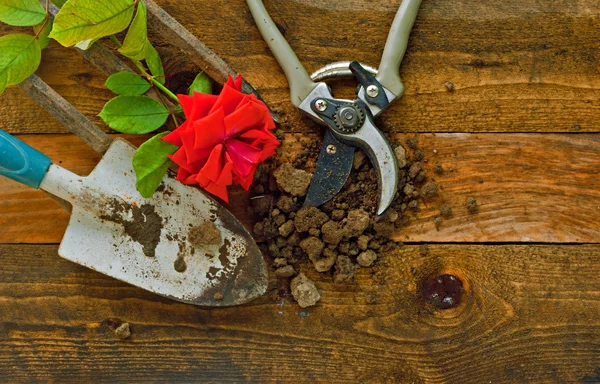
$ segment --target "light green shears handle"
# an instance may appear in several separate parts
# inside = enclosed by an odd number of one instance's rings
[[[289,84],[292,104],[298,107],[302,102],[313,90],[318,85],[314,83],[294,52],[278,29],[266,10],[263,4],[262,0],[247,0],[247,3],[257,26],[272,52],[286,75]]]
[[[398,97],[402,95],[404,88],[399,75],[399,68],[407,48],[409,37],[419,9],[422,0],[403,0],[396,15],[392,24],[384,50],[378,71],[377,80],[386,88]]]

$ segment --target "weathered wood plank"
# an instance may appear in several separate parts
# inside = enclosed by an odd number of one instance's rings
[[[568,132],[597,132],[600,119],[600,40],[596,37],[600,17],[600,4],[596,1],[513,0],[489,3],[467,0],[455,1],[423,1],[401,72],[406,88],[406,95],[386,112],[384,119],[392,125],[388,129],[398,132]],[[271,0],[265,2],[275,21],[282,26],[286,37],[310,72],[327,63],[344,59],[356,59],[372,65],[377,65],[398,2],[353,0],[280,2]],[[210,48],[250,81],[281,116],[286,131],[311,132],[290,104],[286,79],[259,34],[243,0],[198,1],[194,0],[161,0],[159,4]],[[53,44],[44,53],[44,59],[38,74],[81,111],[98,123],[97,114],[112,94],[102,86],[106,76],[88,64],[73,50]],[[13,87],[0,97],[0,126],[12,132],[63,133],[64,129]],[[178,50],[153,33],[153,38],[167,64],[168,75],[191,67]],[[344,96],[350,96],[354,87],[353,83],[334,83]],[[455,92],[448,92],[443,85],[448,81],[454,82]],[[0,27],[0,35],[8,31],[7,27]]]
[[[329,276],[317,274],[308,264],[305,272],[315,281],[322,298],[316,308],[300,309],[281,284],[272,279],[268,294],[247,306],[225,309],[208,309],[172,302],[58,258],[56,246],[0,246],[0,369],[6,382],[27,382],[38,381],[115,383],[137,381],[166,382],[196,381],[201,382],[298,382],[509,383],[590,382],[597,380],[600,355],[600,246],[470,246],[432,245],[425,256],[417,246],[406,246],[383,256],[372,269],[359,269],[354,284],[334,285]],[[425,301],[419,290],[424,279],[443,273],[453,274],[462,281],[466,290],[459,305],[442,311]],[[131,324],[132,336],[127,340],[119,340],[100,324],[107,318],[118,318]]]
[[[439,196],[421,204],[420,210],[396,236],[397,240],[412,242],[538,242],[597,243],[600,236],[600,181],[597,176],[600,172],[600,163],[596,160],[600,149],[600,136],[596,134],[561,135],[557,134],[425,134],[419,136],[419,144],[429,162],[423,164],[427,175],[442,187]],[[0,243],[55,243],[61,240],[69,216],[58,205],[42,192],[29,189],[6,179],[0,179],[0,228]],[[100,158],[73,135],[26,135],[20,137],[35,147],[41,148],[61,165],[81,175],[88,174]],[[250,229],[254,220],[247,212],[248,194],[234,188],[229,209]],[[299,142],[289,135],[280,151],[292,159],[300,150],[301,143],[306,140],[316,140],[316,136],[298,136]],[[443,220],[437,230],[433,220],[440,215],[440,206],[443,202],[453,207],[453,217]],[[475,197],[478,203],[478,213],[470,214],[465,204],[468,197]],[[392,140],[403,144],[410,135],[393,135]],[[432,167],[439,163],[445,170],[442,175],[435,174]],[[137,143],[144,139],[136,137]]]

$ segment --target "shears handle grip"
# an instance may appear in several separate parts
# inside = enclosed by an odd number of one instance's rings
[[[288,80],[292,104],[298,107],[302,102],[313,90],[317,84],[312,81],[308,73],[271,18],[264,6],[262,0],[247,0],[248,6],[260,32],[283,70]]]
[[[404,93],[404,88],[399,75],[399,68],[407,48],[409,37],[419,9],[422,0],[403,0],[391,26],[378,71],[377,80],[387,89],[393,93],[396,97],[400,97]]]

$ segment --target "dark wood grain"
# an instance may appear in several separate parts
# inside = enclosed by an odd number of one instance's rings
[[[352,284],[335,285],[327,274],[318,275],[308,262],[301,268],[316,284],[323,298],[315,308],[301,309],[290,296],[287,282],[271,279],[268,294],[244,307],[210,310],[173,302],[62,260],[56,252],[69,215],[44,194],[2,179],[0,185],[0,381],[9,383],[254,382],[448,383],[600,383],[600,243],[600,226],[599,144],[600,111],[600,4],[595,0],[510,0],[485,2],[474,0],[424,0],[401,70],[407,93],[381,117],[379,124],[396,144],[419,131],[419,144],[429,162],[424,165],[429,176],[444,187],[437,198],[420,206],[420,212],[396,235],[399,240],[417,243],[382,253],[373,268],[359,269]],[[257,31],[244,0],[156,0],[161,7],[252,83],[280,116],[287,136],[281,154],[292,159],[306,140],[316,140],[317,128],[291,107],[286,79]],[[399,0],[265,0],[265,4],[309,72],[335,60],[355,59],[376,66]],[[0,96],[0,126],[45,152],[59,164],[84,176],[100,157],[14,86]],[[97,115],[112,95],[103,85],[107,76],[72,49],[50,43],[37,74],[92,121],[107,130]],[[459,306],[440,311],[424,299],[420,291],[424,279],[450,273],[462,280],[466,291]],[[153,30],[150,37],[164,59],[167,76],[198,68],[182,51]],[[121,341],[101,323],[112,317],[131,322],[132,338]],[[234,189],[230,208],[248,227],[254,221],[246,212],[248,195]],[[454,215],[437,228],[432,224],[442,202],[452,204]],[[331,82],[337,95],[350,98],[355,85],[350,81]],[[548,245],[472,245],[463,242],[544,242]],[[479,202],[478,214],[468,214],[464,204],[471,195]],[[0,26],[0,35],[29,29]],[[430,171],[438,161],[446,169],[442,176]],[[428,252],[417,244],[426,242],[457,243],[430,245]],[[446,81],[454,82],[454,93],[445,88]],[[130,138],[137,144],[145,138]]]
[[[0,368],[5,382],[185,382],[257,382],[472,383],[571,383],[595,376],[600,358],[600,280],[600,248],[596,246],[431,246],[425,257],[417,246],[406,246],[385,256],[373,269],[359,269],[354,284],[334,285],[329,276],[317,275],[310,266],[305,272],[314,279],[323,299],[317,307],[301,310],[290,297],[283,297],[277,282],[272,279],[267,296],[242,307],[210,310],[169,301],[60,259],[55,246],[0,246],[0,355]],[[447,272],[459,276],[467,290],[460,305],[441,311],[423,300],[419,288],[423,278]],[[122,341],[100,324],[107,318],[118,318],[131,324],[132,337]]]
[[[600,115],[600,40],[597,33],[600,16],[600,3],[594,0],[568,1],[542,0],[481,2],[474,0],[424,0],[401,70],[407,93],[384,114],[385,120],[393,123],[395,131],[406,132],[597,132]],[[266,0],[265,4],[308,70],[313,71],[330,62],[345,59],[355,59],[377,66],[398,2],[353,0],[349,1],[284,1]],[[163,0],[156,2],[238,72],[243,74],[281,116],[287,131],[306,132],[310,131],[290,104],[286,79],[260,36],[243,0],[198,1],[194,0]],[[102,87],[106,77],[83,61],[75,51],[53,43],[44,53],[44,58],[38,74],[87,116],[94,117],[110,97],[110,92]],[[38,117],[41,113],[17,91],[9,89],[0,98],[0,125],[13,132],[65,132],[58,124]],[[187,66],[179,49],[152,35],[164,60],[170,62],[168,75]],[[333,83],[338,94],[349,96],[354,88],[353,82]],[[448,92],[443,85],[448,81],[454,82],[455,92]],[[0,35],[10,30],[2,27]]]

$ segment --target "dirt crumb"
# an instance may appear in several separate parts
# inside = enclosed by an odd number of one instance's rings
[[[476,213],[478,211],[478,207],[476,199],[473,197],[469,197],[466,202],[466,206],[469,212],[472,214]]]
[[[196,248],[200,248],[206,245],[221,245],[221,233],[213,222],[208,221],[193,227],[189,230],[188,235],[188,240],[192,246]]]
[[[432,198],[438,195],[438,186],[436,183],[432,182],[427,182],[421,189],[420,193],[423,198],[428,199]]]
[[[407,146],[412,149],[417,149],[418,145],[418,138],[416,137],[410,137],[412,138],[408,138],[406,141]]]
[[[273,197],[269,195],[263,195],[261,196],[257,196],[251,199],[251,204],[253,209],[256,214],[262,217],[267,216],[270,212],[272,208],[273,204]]]
[[[288,264],[286,259],[284,258],[277,258],[273,260],[273,264],[275,268],[280,268],[285,266]]]
[[[292,293],[294,298],[302,308],[313,306],[320,300],[320,295],[314,283],[310,280],[302,273],[301,273],[292,280],[290,286]]]
[[[324,248],[324,245],[322,241],[316,237],[311,236],[301,241],[299,245],[313,262],[319,259]]]
[[[444,172],[443,166],[441,164],[437,163],[436,165],[435,163],[434,170],[436,174],[442,175]]]
[[[282,211],[282,212],[287,213],[293,212],[297,210],[297,205],[293,198],[291,196],[283,195],[277,200],[276,206]]]
[[[404,168],[407,164],[406,152],[405,148],[401,145],[397,145],[394,150],[397,162],[398,168]]]
[[[372,250],[368,250],[363,252],[357,257],[357,261],[360,266],[365,267],[370,267],[377,258],[377,254]]]
[[[334,283],[339,284],[348,282],[352,281],[356,268],[349,257],[344,255],[339,255],[336,260],[334,273],[333,278]]]
[[[440,215],[445,218],[450,218],[452,215],[452,208],[449,204],[445,203],[440,206]]]
[[[286,265],[286,266],[279,268],[274,272],[275,276],[279,277],[280,278],[287,278],[295,275],[296,273],[295,269],[290,265]]]
[[[214,294],[213,297],[214,300],[223,300],[224,296],[223,294],[224,293],[218,292]]]
[[[338,245],[344,236],[344,232],[338,222],[331,220],[322,225],[321,231],[323,236],[323,242],[336,246]]]
[[[320,228],[323,224],[329,220],[329,217],[323,212],[319,209],[315,207],[304,207],[298,211],[294,219],[294,224],[298,232],[308,232],[312,228]]]
[[[294,196],[305,196],[309,186],[313,175],[303,170],[294,168],[291,163],[283,163],[273,174],[279,187],[286,192]]]
[[[118,326],[115,330],[115,334],[118,338],[122,339],[126,339],[130,337],[131,336],[130,325],[129,323],[125,322]]]
[[[409,169],[409,171],[408,173],[410,178],[412,179],[416,178],[419,173],[421,172],[422,168],[422,163],[418,161],[414,163],[413,163]]]
[[[280,226],[278,230],[281,236],[286,237],[288,237],[293,232],[295,228],[293,220],[289,220]]]
[[[454,85],[451,81],[446,81],[444,85],[449,92],[453,92],[455,90],[455,86]]]
[[[317,260],[313,260],[313,264],[315,268],[318,272],[326,272],[330,270],[335,263],[338,255],[336,250],[328,248],[324,250],[321,258]]]
[[[366,155],[361,150],[357,150],[354,155],[353,164],[353,168],[356,170],[360,169],[363,164],[364,164],[366,157]]]
[[[361,209],[355,209],[348,212],[346,225],[344,226],[344,230],[345,234],[348,238],[357,237],[361,236],[368,227],[370,223],[370,219],[368,213]]]

